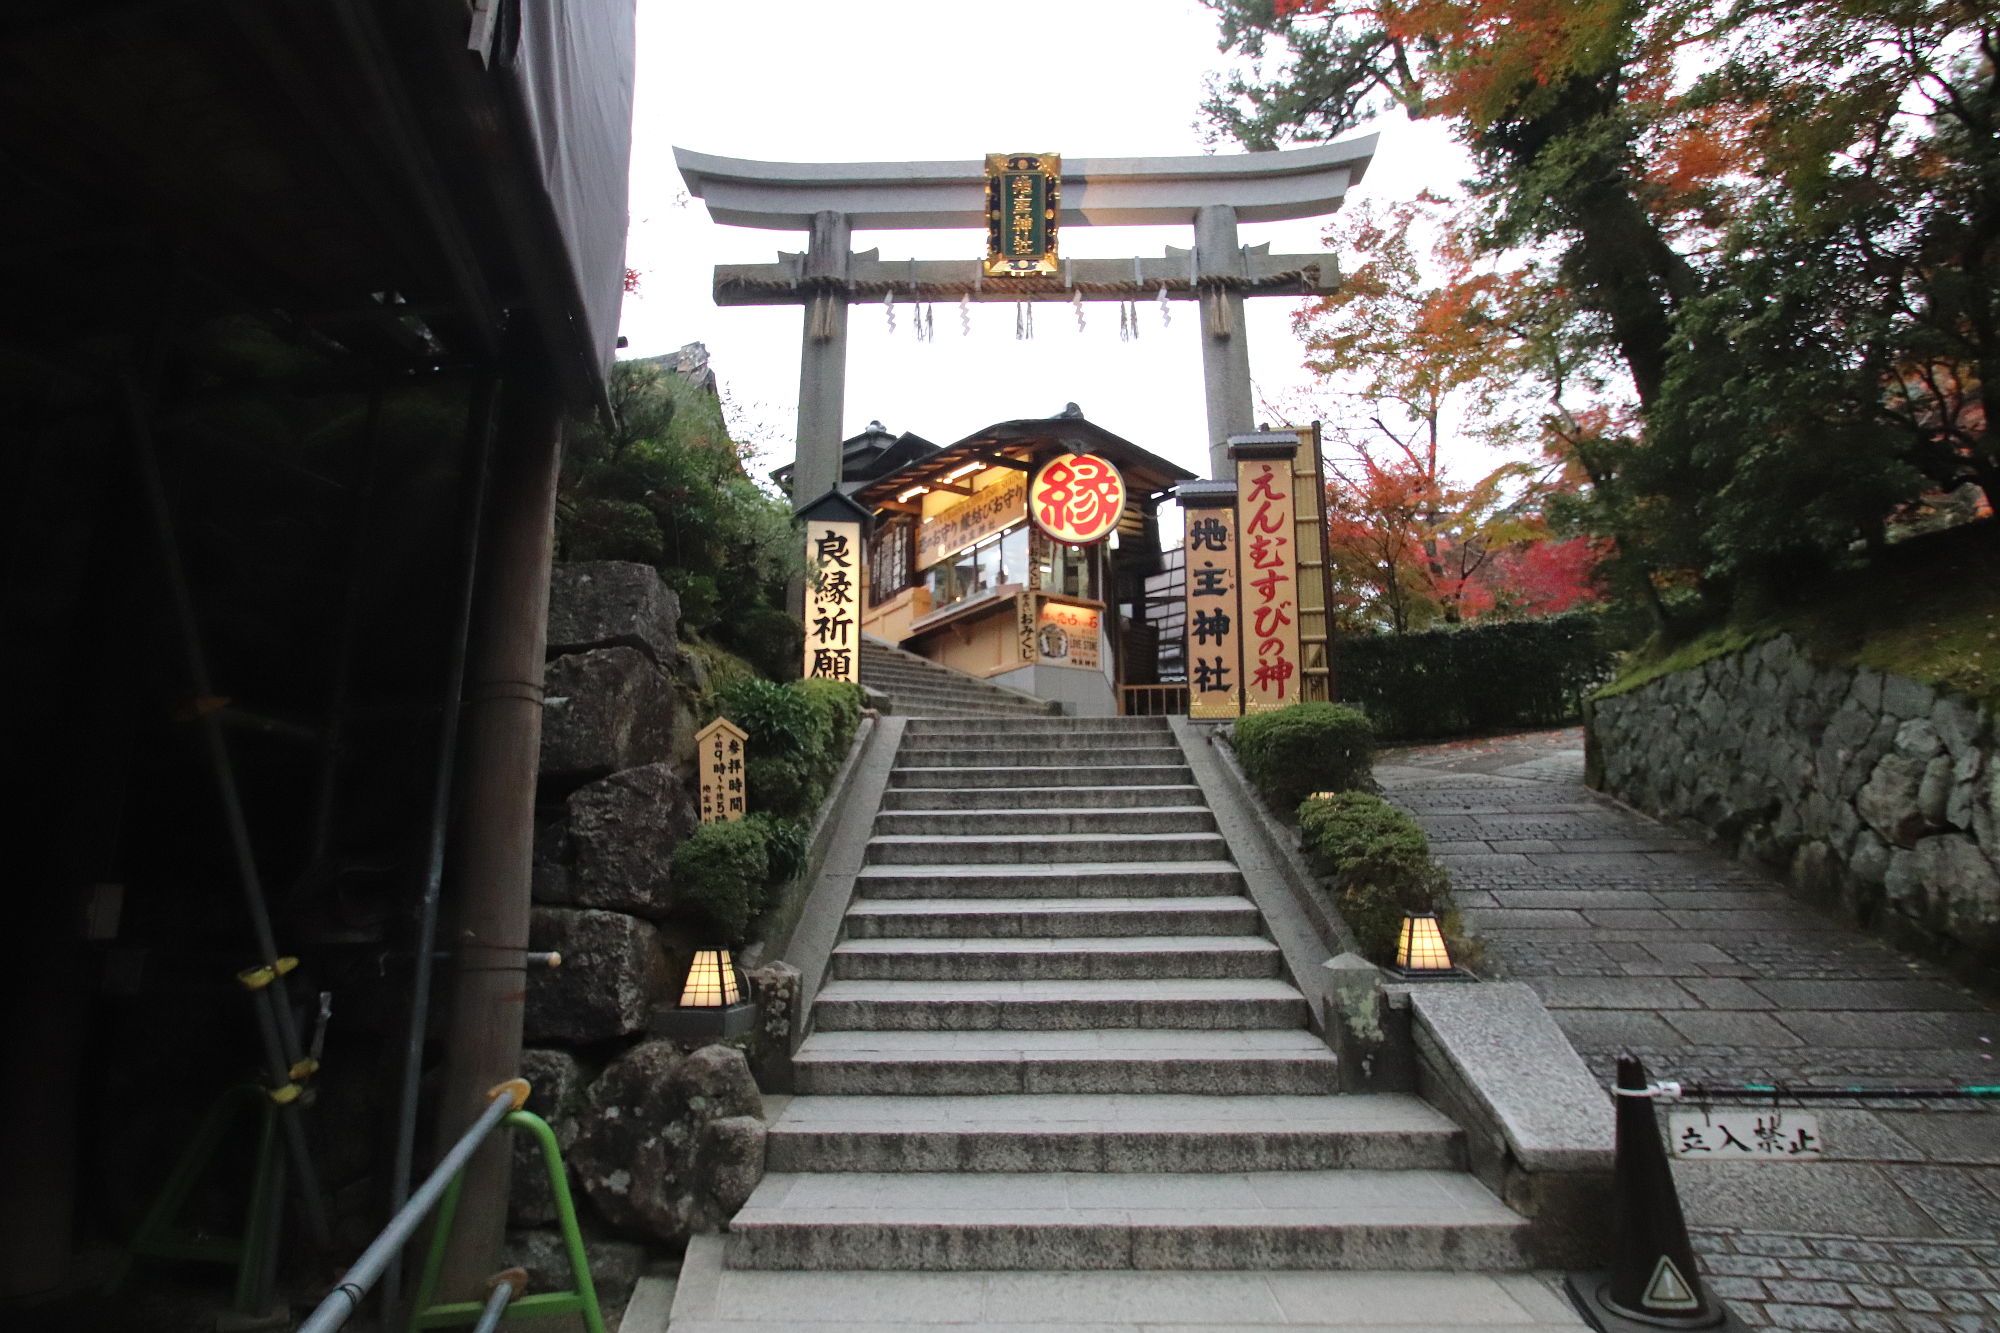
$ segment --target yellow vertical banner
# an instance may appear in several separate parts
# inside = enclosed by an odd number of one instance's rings
[[[806,595],[803,676],[813,678],[858,681],[860,558],[861,526],[858,522],[815,520],[806,523]]]
[[[1300,447],[1291,464],[1299,613],[1297,619],[1301,653],[1299,698],[1313,701],[1331,701],[1335,696],[1332,663],[1332,622],[1326,522],[1326,497],[1319,424],[1294,428]]]
[[[718,718],[696,733],[699,789],[698,810],[702,823],[742,819],[746,811],[746,732],[725,718]]]
[[[1229,451],[1237,466],[1238,564],[1242,606],[1244,712],[1253,714],[1287,706],[1300,700],[1299,575],[1294,517],[1292,464],[1297,448],[1296,438],[1287,434],[1285,442],[1232,445]]]
[[[1241,710],[1240,614],[1237,563],[1237,526],[1232,494],[1225,490],[1210,494],[1183,493],[1179,497],[1186,526],[1183,547],[1185,583],[1185,650],[1190,718],[1235,718]]]

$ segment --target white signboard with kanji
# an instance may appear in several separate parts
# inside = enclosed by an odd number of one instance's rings
[[[1737,1109],[1706,1111],[1674,1111],[1668,1116],[1673,1157],[1690,1160],[1767,1161],[1821,1161],[1824,1147],[1816,1117],[1810,1113],[1776,1109]]]

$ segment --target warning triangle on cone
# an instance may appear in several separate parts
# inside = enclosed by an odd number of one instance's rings
[[[1608,1272],[1569,1273],[1565,1284],[1580,1313],[1601,1333],[1639,1333],[1643,1330],[1739,1330],[1743,1327],[1707,1289],[1698,1272],[1663,1141],[1660,1136],[1646,1072],[1638,1058],[1625,1051],[1617,1062],[1616,1148],[1613,1184],[1612,1266]]]

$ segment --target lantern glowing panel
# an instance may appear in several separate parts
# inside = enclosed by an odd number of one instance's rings
[[[1128,495],[1123,477],[1110,462],[1094,455],[1063,454],[1040,466],[1029,485],[1028,510],[1034,525],[1055,541],[1072,545],[1087,545],[1102,541],[1116,529]]]
[[[713,1008],[740,1003],[741,996],[730,950],[702,950],[695,953],[680,1000],[681,1007]]]
[[[1413,972],[1436,971],[1452,971],[1454,967],[1444,940],[1439,919],[1434,913],[1407,913],[1402,924],[1396,955],[1396,967]]]

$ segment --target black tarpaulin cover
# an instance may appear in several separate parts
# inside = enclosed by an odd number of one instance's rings
[[[635,66],[635,0],[520,0],[518,42],[511,65],[523,97],[539,168],[567,248],[596,365],[600,373],[609,367],[614,355],[623,287]]]

